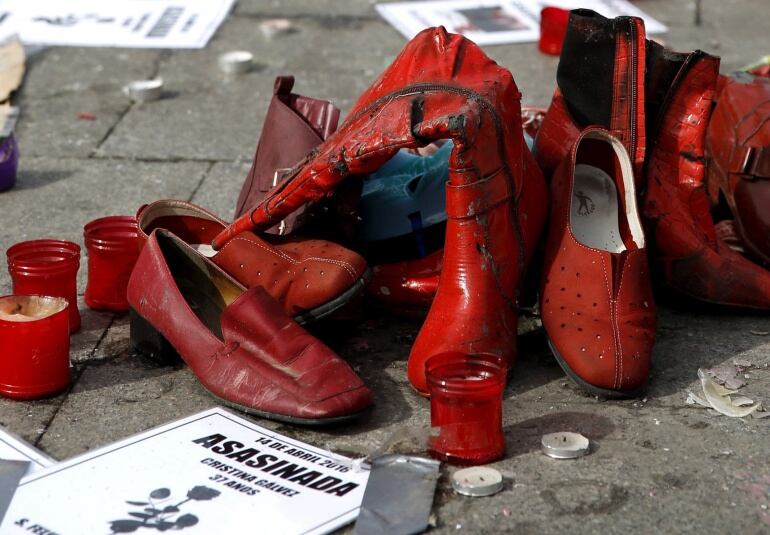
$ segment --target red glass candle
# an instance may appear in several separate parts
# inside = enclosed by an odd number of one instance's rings
[[[489,463],[502,457],[505,452],[505,442],[502,430],[502,398],[506,380],[506,366],[498,356],[489,354],[470,354],[452,352],[434,355],[426,363],[426,373],[431,405],[431,425],[434,431],[429,440],[429,452],[438,459],[458,465],[473,465]]]
[[[127,284],[139,254],[137,243],[138,231],[136,219],[132,216],[109,216],[92,221],[84,226],[84,240],[88,255],[88,279],[84,302],[92,309],[119,311],[127,311],[129,307],[126,296]]]
[[[80,264],[80,247],[76,244],[68,241],[48,239],[20,242],[7,250],[8,267],[13,283],[13,293],[19,295],[46,295],[66,298],[69,303],[69,322],[70,334],[80,329],[81,320],[77,304],[77,274]]]
[[[545,7],[541,11],[539,47],[540,51],[546,54],[553,55],[560,55],[568,24],[569,15],[569,11],[558,7]]]
[[[0,394],[14,399],[35,399],[56,393],[66,388],[70,381],[69,348],[70,350],[68,301],[61,297],[12,295],[0,298]]]

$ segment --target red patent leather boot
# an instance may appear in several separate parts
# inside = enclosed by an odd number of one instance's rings
[[[541,317],[554,355],[568,376],[589,393],[612,397],[635,396],[647,381],[655,335],[656,315],[641,219],[637,207],[632,164],[622,143],[604,129],[593,127],[581,133],[568,156],[557,169],[551,181],[552,208],[545,253],[540,296]]]
[[[513,359],[517,323],[516,290],[539,236],[547,210],[547,191],[541,174],[524,145],[520,111],[520,96],[510,72],[490,60],[478,46],[461,36],[447,33],[443,28],[429,28],[410,41],[391,66],[364,92],[339,130],[302,163],[249,214],[235,222],[213,242],[213,247],[220,247],[244,229],[267,228],[303,204],[325,197],[346,177],[373,172],[401,148],[417,148],[438,139],[451,138],[453,142],[447,188],[447,225],[444,264],[434,302],[409,357],[409,380],[418,391],[426,393],[424,364],[428,357],[444,351],[487,352]]]
[[[646,41],[643,21],[635,17],[620,17],[608,19],[591,10],[577,9],[571,12],[557,72],[557,86],[550,106],[535,139],[533,153],[547,180],[567,155],[583,129],[591,125],[597,125],[607,129],[624,144],[634,165],[635,179],[638,186],[641,179],[641,171],[645,156],[645,89]]]
[[[430,306],[436,293],[443,263],[444,249],[434,252],[420,259],[375,266],[372,270],[372,279],[366,291],[386,307],[396,313],[416,311],[422,309],[424,313]]]
[[[658,46],[650,51],[661,56],[672,76],[658,84],[665,89],[652,138],[654,142],[651,147],[647,169],[647,192],[643,208],[649,238],[655,243],[654,257],[662,264],[666,284],[684,294],[711,303],[763,309],[770,309],[770,273],[735,252],[717,237],[705,185],[704,151],[706,131],[712,109],[718,73],[719,59],[699,51],[688,54],[675,54]]]

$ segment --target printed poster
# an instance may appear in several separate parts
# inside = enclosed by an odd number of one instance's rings
[[[536,42],[539,38],[540,11],[545,7],[552,6],[567,9],[584,8],[593,10],[609,18],[625,15],[644,18],[647,33],[661,33],[668,30],[665,26],[626,0],[432,0],[434,1],[381,3],[376,5],[378,13],[409,40],[426,27],[443,25],[449,32],[461,34],[480,45],[491,45],[509,43]]]
[[[17,33],[23,43],[45,45],[152,48],[204,48],[233,6],[234,0],[38,0],[0,0],[0,40]]]
[[[17,489],[0,530],[5,535],[48,533],[66,535],[132,533],[150,535],[166,531],[181,532],[185,535],[229,533],[300,534],[321,534],[330,532],[354,520],[358,514],[369,472],[352,468],[349,459],[275,433],[220,408],[215,408],[95,450],[25,477]]]

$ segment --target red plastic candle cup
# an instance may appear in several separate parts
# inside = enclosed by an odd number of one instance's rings
[[[76,244],[68,241],[48,239],[20,242],[6,251],[8,267],[13,283],[13,293],[19,295],[45,295],[65,298],[69,303],[69,328],[71,334],[80,329],[81,320],[77,304],[77,274],[80,264],[80,247]]]
[[[429,451],[435,458],[457,465],[473,465],[489,463],[502,457],[505,452],[505,442],[502,430],[502,398],[506,380],[506,365],[500,357],[490,354],[470,354],[452,352],[434,355],[426,363],[426,374],[431,403],[431,424],[433,431],[429,440]]]
[[[129,307],[126,295],[128,281],[139,254],[137,243],[138,237],[138,229],[135,216],[109,216],[92,221],[84,226],[84,240],[88,255],[88,280],[85,295],[85,302],[90,308],[100,310],[127,311]]]
[[[544,54],[556,55],[560,54],[567,29],[569,16],[569,11],[558,7],[546,7],[541,10],[539,48]]]
[[[69,352],[70,348],[68,303],[67,299],[60,297],[25,295],[0,296],[0,381],[0,394],[14,399],[36,399],[54,394],[66,388],[70,381],[70,371]]]

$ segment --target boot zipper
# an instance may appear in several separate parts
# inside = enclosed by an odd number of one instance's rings
[[[636,24],[632,19],[630,28],[631,46],[631,94],[630,117],[631,135],[629,151],[634,161],[634,168],[637,164],[637,156],[636,152],[637,136],[636,120],[637,116],[637,81],[638,59],[638,49],[636,41]]]

